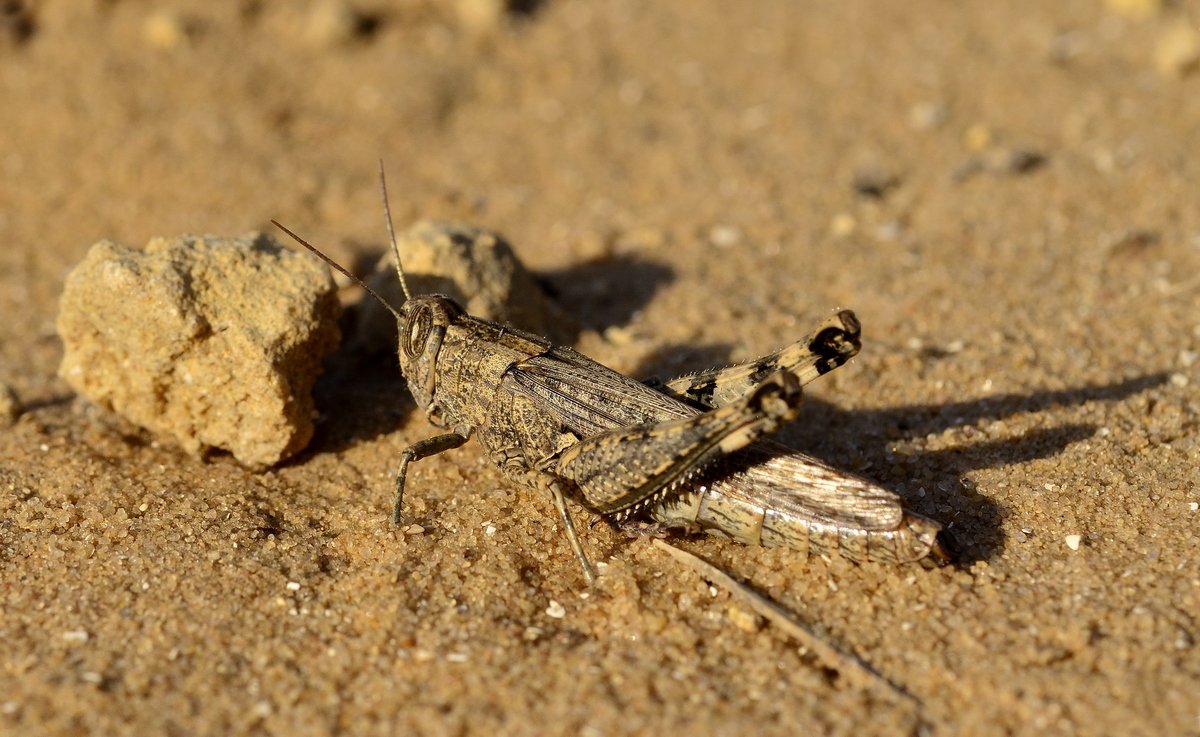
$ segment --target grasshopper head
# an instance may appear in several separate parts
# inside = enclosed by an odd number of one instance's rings
[[[314,246],[275,220],[270,221],[332,267],[356,283],[397,317],[399,336],[398,355],[402,373],[418,406],[432,412],[437,375],[437,359],[447,330],[465,311],[451,298],[441,295],[413,295],[407,285],[388,203],[382,160],[379,168],[381,192],[392,253],[395,259],[397,275],[406,299],[399,308],[393,306],[360,279]]]
[[[400,307],[398,319],[399,347],[398,355],[402,373],[417,404],[423,408],[430,408],[436,388],[438,354],[447,331],[454,321],[463,314],[463,309],[451,298],[440,295],[419,295],[408,298]]]

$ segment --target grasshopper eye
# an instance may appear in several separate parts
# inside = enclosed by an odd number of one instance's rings
[[[432,317],[430,309],[424,305],[417,308],[407,321],[404,338],[402,342],[405,353],[410,357],[415,358],[421,354],[431,331],[432,323]]]

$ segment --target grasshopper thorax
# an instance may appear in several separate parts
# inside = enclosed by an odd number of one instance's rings
[[[454,322],[464,314],[464,310],[452,299],[443,295],[417,295],[409,298],[401,305],[397,322],[399,339],[398,354],[401,371],[418,406],[428,409],[432,403],[436,387],[438,354],[447,331]]]

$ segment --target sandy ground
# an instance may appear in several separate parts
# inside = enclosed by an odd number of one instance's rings
[[[0,373],[25,410],[0,436],[0,732],[11,734],[777,734],[1200,734],[1200,154],[1200,74],[1186,72],[1185,29],[1200,17],[1195,3],[1117,11],[1097,1],[975,3],[622,1],[525,3],[497,18],[491,2],[177,2],[17,0],[0,17]],[[318,434],[305,453],[259,475],[220,455],[203,462],[86,404],[55,375],[63,351],[53,327],[64,276],[95,240],[261,230],[276,216],[359,268],[379,257],[385,244],[374,169],[378,156],[389,163],[397,220],[450,216],[503,231],[583,327],[586,351],[628,373],[661,375],[751,357],[791,341],[837,306],[855,307],[866,329],[862,356],[814,385],[805,415],[785,440],[896,489],[917,510],[950,525],[965,551],[960,566],[938,570],[854,564],[701,539],[683,543],[771,595],[911,694],[912,700],[861,687],[833,671],[652,545],[596,525],[583,536],[605,573],[589,591],[544,498],[507,486],[474,445],[419,464],[410,480],[409,509],[424,530],[392,528],[386,513],[398,451],[432,432],[395,377],[394,360],[335,355],[317,388]]]

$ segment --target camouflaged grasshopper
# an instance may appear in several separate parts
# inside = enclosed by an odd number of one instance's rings
[[[403,452],[395,482],[393,520],[399,524],[408,466],[414,461],[461,446],[474,435],[497,466],[512,480],[550,494],[569,542],[589,582],[595,577],[566,506],[567,497],[621,525],[643,519],[663,528],[699,530],[751,544],[837,554],[859,562],[951,561],[951,541],[938,523],[904,509],[894,492],[764,438],[797,417],[804,384],[848,361],[860,349],[860,326],[852,311],[841,311],[804,339],[774,354],[728,368],[690,374],[653,387],[624,376],[573,350],[512,327],[473,317],[446,295],[411,295],[405,282],[381,169],[380,178],[391,248],[406,301],[394,308],[327,256],[273,219],[279,228],[379,299],[398,319],[400,368],[412,395],[432,425],[447,431],[416,443]]]

